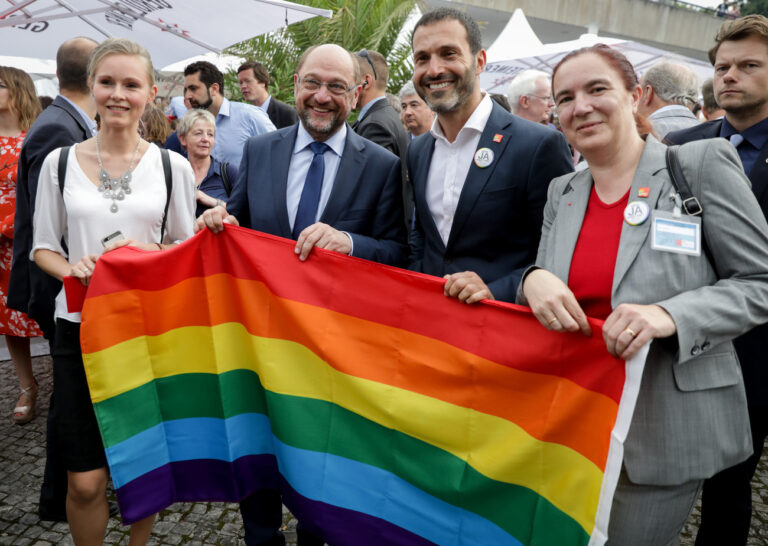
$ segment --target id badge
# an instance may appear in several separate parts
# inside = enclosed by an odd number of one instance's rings
[[[651,229],[652,237],[652,245],[653,250],[701,256],[701,218],[694,216],[677,216],[667,212],[655,210],[653,212]]]

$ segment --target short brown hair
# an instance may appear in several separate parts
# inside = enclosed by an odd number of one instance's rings
[[[6,66],[0,66],[0,78],[7,88],[9,92],[9,108],[11,112],[15,114],[20,129],[24,131],[28,131],[32,123],[41,112],[41,105],[36,93],[32,79],[27,73],[17,68]]]
[[[366,50],[367,54],[371,61],[370,65],[368,59],[359,53],[355,54],[357,62],[360,69],[361,75],[368,73],[372,74],[371,63],[375,69],[376,74],[374,87],[379,90],[386,90],[389,73],[389,68],[385,57],[379,52],[371,50]]]
[[[716,55],[722,43],[726,41],[738,41],[750,37],[756,37],[761,38],[768,46],[768,18],[762,15],[748,15],[737,19],[723,23],[715,37],[715,44],[708,52],[709,59],[712,65],[715,65]]]
[[[266,86],[269,86],[270,80],[269,74],[266,68],[262,63],[255,61],[247,61],[240,66],[237,71],[239,73],[243,71],[251,69],[253,71],[255,79],[262,83]]]

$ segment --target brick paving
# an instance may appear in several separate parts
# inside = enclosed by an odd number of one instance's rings
[[[37,504],[44,463],[45,419],[52,385],[50,356],[40,356],[33,359],[33,366],[40,385],[40,394],[38,400],[38,417],[25,426],[15,425],[11,419],[11,410],[17,399],[18,389],[11,362],[0,362],[0,545],[41,546],[72,544],[66,523],[40,522],[37,516]],[[219,503],[179,503],[158,515],[149,545],[183,545],[196,546],[213,545],[232,546],[244,544],[241,518],[236,505]],[[752,484],[755,509],[749,541],[749,546],[768,545],[768,463],[762,461]],[[117,519],[110,519],[104,544],[128,544],[127,528],[123,527]],[[691,546],[697,529],[699,512],[697,507],[684,528],[681,545]],[[284,530],[288,544],[295,544],[295,520],[286,510]]]

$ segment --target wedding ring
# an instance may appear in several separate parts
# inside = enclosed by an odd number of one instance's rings
[[[630,334],[632,338],[636,337],[637,333],[630,328],[628,326],[625,330],[626,332]]]
[[[547,325],[549,326],[553,324],[554,322],[558,321],[558,319],[557,317],[553,317],[548,321]]]

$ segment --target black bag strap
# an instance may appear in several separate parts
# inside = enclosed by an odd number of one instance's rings
[[[681,199],[682,207],[688,215],[699,216],[703,216],[703,209],[700,202],[692,193],[680,165],[678,153],[680,146],[667,146],[666,159],[668,169],[672,183]]]
[[[60,149],[60,154],[58,164],[58,178],[59,188],[63,199],[64,186],[65,182],[69,151],[72,146],[65,146]]]
[[[228,169],[228,162],[221,162],[221,176],[223,185],[226,193],[229,198],[231,191],[231,183],[229,178]]]
[[[166,199],[162,221],[160,243],[162,244],[164,237],[167,220],[167,216],[171,194],[172,188],[172,172],[169,153],[167,149],[160,148],[162,162],[166,187]]]

